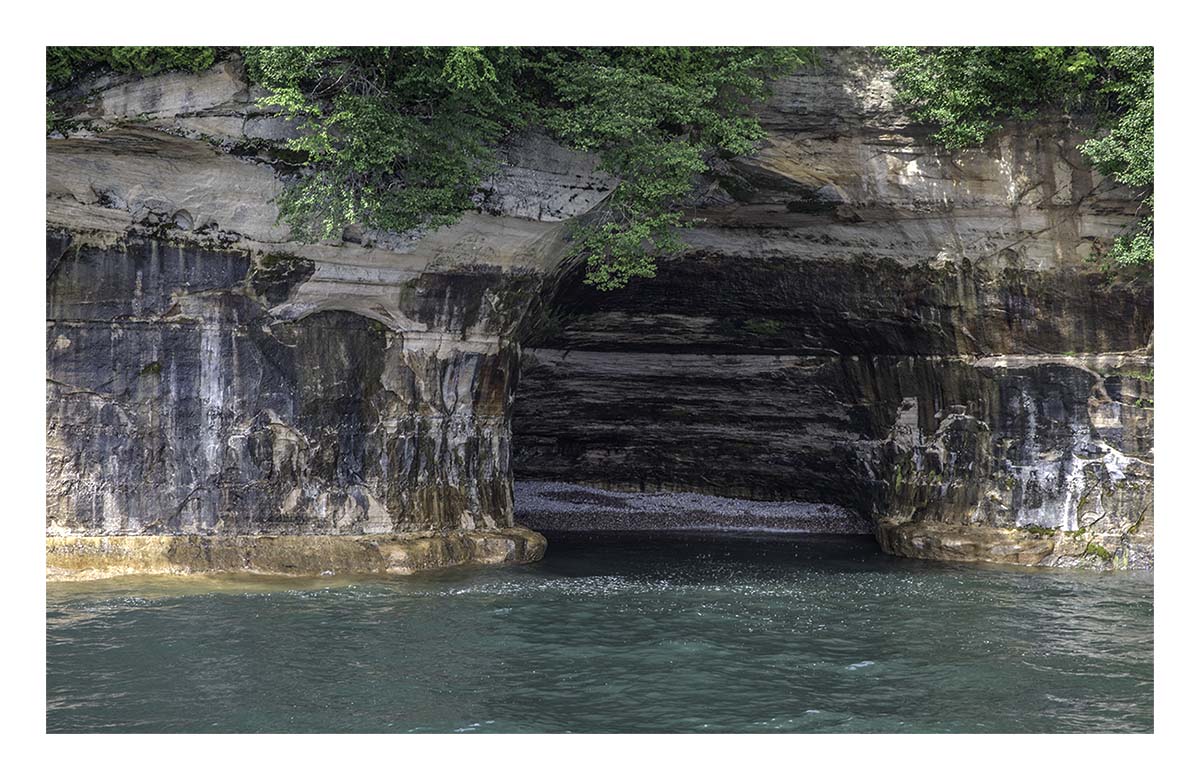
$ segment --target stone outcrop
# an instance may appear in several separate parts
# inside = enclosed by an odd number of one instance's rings
[[[449,531],[436,534],[366,535],[235,535],[229,536],[169,535],[47,537],[47,577],[59,581],[78,581],[128,575],[253,574],[278,576],[401,575],[465,564],[529,563],[541,559],[547,545],[542,535],[524,528],[508,528],[489,531]]]
[[[823,51],[823,64],[780,81],[762,118],[771,135],[759,155],[723,162],[697,199],[687,255],[661,265],[658,276],[606,295],[566,282],[548,306],[555,316],[526,346],[514,420],[517,479],[575,481],[617,489],[697,491],[762,500],[810,501],[846,506],[878,522],[880,542],[890,552],[925,557],[1071,565],[1150,565],[1152,554],[1153,293],[1148,277],[1109,275],[1087,258],[1127,224],[1137,202],[1091,170],[1078,153],[1079,129],[1068,117],[1010,126],[982,150],[946,155],[895,106],[886,72],[863,50]]]
[[[258,108],[235,60],[198,76],[179,74],[102,83],[78,104],[91,129],[47,142],[47,532],[51,537],[192,535],[229,538],[255,536],[505,533],[513,526],[509,418],[518,357],[513,335],[548,272],[560,265],[565,249],[565,219],[595,205],[612,181],[593,172],[594,161],[533,136],[517,139],[506,150],[506,163],[481,197],[481,210],[436,233],[401,236],[349,229],[341,241],[305,243],[292,240],[272,201],[282,187],[281,151],[270,143],[289,131]],[[464,558],[496,557],[477,544]]]
[[[478,195],[478,210],[438,232],[396,235],[350,227],[337,242],[294,241],[273,204],[295,163],[278,143],[294,130],[260,107],[235,58],[202,73],[100,80],[71,98],[89,129],[47,141],[47,531],[63,571],[101,571],[96,550],[164,571],[235,569],[267,571],[290,539],[319,573],[323,554],[373,572],[413,569],[394,540],[509,538],[514,523],[512,478],[810,504],[872,523],[884,549],[903,555],[1059,565],[1148,566],[1152,559],[1152,293],[1148,278],[1107,274],[1086,258],[1125,226],[1137,205],[1128,192],[1096,175],[1077,152],[1081,120],[1055,117],[1009,127],[982,150],[945,155],[895,106],[887,72],[865,50],[823,51],[823,63],[780,80],[761,115],[769,138],[754,157],[720,160],[696,193],[687,255],[661,264],[658,276],[611,294],[590,290],[566,259],[570,220],[588,213],[614,185],[592,159],[532,134],[510,140],[501,170]],[[541,555],[538,544],[475,541],[425,555],[424,561],[527,560]]]

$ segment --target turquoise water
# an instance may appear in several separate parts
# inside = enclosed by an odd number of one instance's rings
[[[1116,732],[1152,730],[1152,579],[1148,574],[1045,571],[900,560],[882,555],[869,538],[793,536],[552,537],[548,558],[531,566],[462,569],[392,580],[130,579],[47,586],[47,729],[52,732],[636,732],[647,731],[862,732]]]

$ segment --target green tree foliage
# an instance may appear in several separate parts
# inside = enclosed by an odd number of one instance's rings
[[[1153,50],[1149,47],[884,47],[881,51],[897,73],[898,95],[917,119],[937,125],[933,138],[952,150],[981,145],[1007,119],[1028,119],[1048,110],[1088,112],[1097,117],[1099,135],[1082,143],[1080,149],[1098,171],[1134,189],[1141,196],[1143,214],[1112,246],[1104,260],[1118,266],[1149,266],[1153,260]]]
[[[495,147],[509,130],[527,123],[528,105],[517,89],[521,63],[502,51],[490,58],[476,48],[387,48],[267,47],[245,49],[249,75],[270,90],[263,104],[277,108],[282,116],[299,121],[302,134],[288,144],[307,158],[310,173],[297,179],[281,196],[281,215],[299,236],[310,238],[338,237],[346,225],[355,223],[397,232],[448,225],[474,205],[471,199],[482,179],[496,167]]]
[[[110,69],[120,73],[135,73],[141,75],[151,75],[168,70],[185,70],[200,71],[212,66],[216,57],[216,50],[212,47],[125,46],[121,47],[47,47],[47,82],[52,87],[59,87],[67,84],[83,73],[103,69]]]
[[[603,290],[623,287],[631,278],[654,276],[654,259],[683,249],[675,231],[685,222],[678,204],[694,187],[695,176],[708,169],[708,155],[736,156],[750,153],[764,134],[751,110],[751,102],[765,99],[767,77],[797,66],[807,58],[803,50],[772,48],[638,48],[546,50],[539,53],[538,67],[550,97],[538,113],[539,122],[573,147],[599,152],[602,167],[621,178],[599,218],[577,232],[575,237],[588,263],[587,281]]]

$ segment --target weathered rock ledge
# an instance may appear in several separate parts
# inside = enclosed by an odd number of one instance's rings
[[[1000,563],[1033,566],[1102,569],[1148,569],[1153,567],[1152,533],[1136,527],[1130,534],[1095,532],[1086,529],[1071,531],[1034,526],[1007,528],[915,522],[901,522],[885,519],[876,524],[876,537],[885,552],[904,557],[972,563]]]
[[[133,536],[47,536],[47,580],[78,581],[130,575],[183,575],[229,573],[305,576],[334,575],[406,575],[421,571],[471,564],[530,563],[542,559],[547,541],[538,533],[519,526],[489,531],[462,531],[433,534],[302,535],[258,536],[143,535]]]

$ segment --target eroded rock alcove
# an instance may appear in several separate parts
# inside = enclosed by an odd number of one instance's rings
[[[780,81],[762,118],[770,139],[754,158],[727,161],[696,200],[688,255],[663,265],[659,276],[614,293],[596,293],[575,280],[562,283],[550,303],[547,325],[527,342],[514,417],[514,467],[518,481],[574,481],[623,490],[678,491],[823,505],[822,517],[851,512],[874,526],[885,549],[904,555],[1074,565],[1149,565],[1152,553],[1152,292],[1148,278],[1107,275],[1088,257],[1129,218],[1129,195],[1092,173],[1076,149],[1080,139],[1068,120],[1011,126],[984,150],[948,156],[893,106],[887,75],[862,50],[826,52],[824,66]]]

